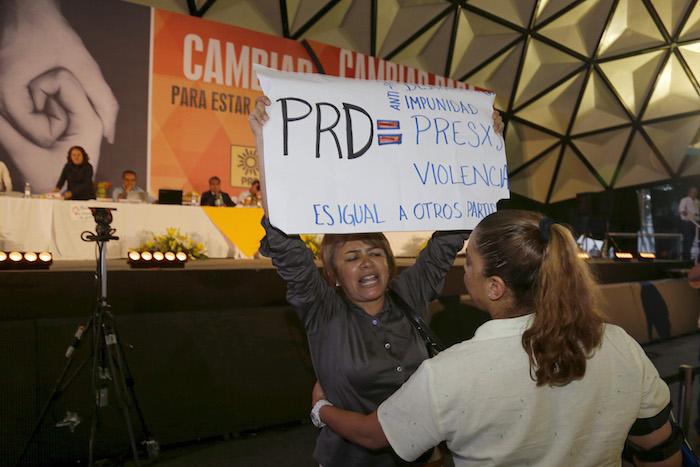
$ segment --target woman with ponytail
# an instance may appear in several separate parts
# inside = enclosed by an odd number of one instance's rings
[[[598,288],[586,263],[577,256],[578,248],[568,228],[538,213],[511,210],[497,212],[486,217],[473,232],[467,247],[464,281],[469,294],[477,307],[488,312],[493,319],[480,327],[472,339],[453,346],[432,359],[424,361],[413,376],[370,416],[334,408],[331,401],[320,409],[321,420],[346,439],[374,450],[389,445],[405,460],[410,461],[427,449],[445,439],[457,466],[510,465],[555,466],[619,466],[626,440],[631,447],[636,465],[681,466],[680,443],[682,436],[669,424],[670,391],[639,345],[620,327],[606,323],[600,305]],[[325,397],[319,386],[314,391],[314,402]]]

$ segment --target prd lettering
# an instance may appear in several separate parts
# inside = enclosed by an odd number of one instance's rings
[[[288,143],[290,131],[294,123],[303,120],[315,112],[316,122],[315,140],[316,146],[316,159],[321,157],[320,151],[321,137],[325,132],[332,137],[336,147],[338,157],[343,159],[343,150],[338,135],[335,130],[342,117],[345,121],[346,155],[347,159],[354,159],[360,157],[370,148],[374,134],[374,123],[372,117],[362,108],[349,103],[343,103],[343,113],[331,103],[323,102],[317,103],[313,106],[303,99],[289,97],[278,99],[282,108],[283,132],[283,152],[285,156],[289,155]],[[363,147],[356,151],[354,147],[354,131],[358,124],[358,118],[353,119],[353,114],[361,120],[368,122],[362,125],[367,135],[366,143]],[[290,102],[300,104],[303,110],[299,110],[300,105],[295,105],[292,113]],[[323,122],[333,120],[331,124],[323,126]]]

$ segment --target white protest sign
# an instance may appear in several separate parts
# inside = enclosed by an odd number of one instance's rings
[[[495,211],[497,201],[510,196],[504,142],[493,128],[493,93],[383,81],[371,81],[278,71],[257,65],[255,69],[264,92],[273,103],[266,108],[270,118],[263,128],[264,168],[268,214],[272,223],[287,233],[340,233],[386,231],[411,231],[473,229],[482,218]]]

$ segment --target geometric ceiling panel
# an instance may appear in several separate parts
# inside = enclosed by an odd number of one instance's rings
[[[577,2],[579,0],[542,0],[538,3],[535,15],[536,19],[535,24],[538,25],[547,20],[555,14],[572,4]]]
[[[307,31],[303,38],[318,41],[324,43],[333,43],[340,47],[361,51],[364,53],[369,53],[369,43],[365,40],[352,41],[352,34],[347,34],[347,25],[344,29],[343,25],[348,23],[346,16],[354,3],[346,2],[342,2],[338,6],[322,17],[314,26],[313,30]],[[301,23],[298,27],[302,27],[305,23]]]
[[[470,0],[469,5],[483,10],[499,17],[520,27],[528,27],[533,12],[533,8],[537,2],[536,0],[503,0],[496,2],[492,0]]]
[[[523,68],[516,96],[515,107],[519,107],[536,95],[582,66],[582,62],[574,57],[544,43],[537,40],[531,40],[525,53],[527,62]]]
[[[678,51],[679,51],[691,70],[695,70],[696,76],[700,75],[700,42],[694,43],[678,47]]]
[[[696,3],[694,8],[685,24],[679,37],[679,40],[683,41],[694,40],[700,39],[700,3]]]
[[[544,204],[545,203],[553,175],[561,148],[557,147],[552,150],[543,157],[530,165],[522,171],[510,177],[509,182],[511,191]]]
[[[313,1],[302,1],[298,2],[295,12],[289,19],[290,31],[293,33],[302,27],[316,15],[319,11],[323,9],[327,1],[321,1],[315,0]],[[228,3],[226,2],[216,2],[219,3]],[[348,8],[345,5],[343,9]]]
[[[566,148],[555,182],[549,202],[556,202],[571,198],[571,193],[599,192],[604,190],[604,188],[593,174],[571,148]]]
[[[660,151],[662,155],[674,172],[677,172],[680,165],[683,160],[687,150],[694,138],[700,128],[700,117],[696,116],[681,118],[645,125],[644,128],[651,139]]]
[[[500,50],[521,37],[520,33],[462,8],[460,15],[457,35],[452,62],[453,68],[450,74],[451,78],[459,79]]]
[[[494,60],[476,73],[468,77],[464,81],[473,85],[488,89],[496,93],[495,108],[502,110],[507,109],[511,96],[514,82],[524,46],[521,41],[514,47]]]
[[[207,19],[220,22],[225,18],[235,16],[246,17],[251,24],[250,28],[270,34],[279,35],[282,33],[282,24],[277,19],[280,14],[279,0],[263,0],[255,3],[241,2],[234,3],[232,2],[218,2],[212,5],[207,14]],[[164,8],[159,5],[158,8]]]
[[[670,176],[656,157],[652,150],[641,135],[638,133],[634,135],[632,143],[615,182],[614,188],[617,188],[642,184],[649,183],[666,179]]]
[[[604,58],[642,50],[646,48],[665,44],[664,39],[641,0],[620,0],[616,8],[612,18],[600,42],[599,57]]]
[[[634,115],[638,115],[649,93],[653,88],[654,82],[665,53],[661,51],[656,51],[598,64],[626,106]]]
[[[539,30],[539,33],[580,54],[591,57],[595,52],[611,7],[613,0],[598,0],[584,2]]]
[[[595,134],[576,139],[572,142],[586,159],[595,169],[606,184],[610,186],[622,153],[632,130],[631,128],[624,128],[624,129]]]
[[[358,24],[365,24],[369,27],[369,22],[368,20],[371,16],[370,4],[363,2],[352,2],[350,7],[347,11],[345,16],[339,29],[346,38],[348,43],[354,45],[351,47],[345,47],[351,50],[355,50],[366,55],[371,55],[371,42],[368,34],[363,33],[361,28],[358,28]],[[327,43],[327,41],[318,41]]]
[[[602,80],[596,73],[592,73],[586,86],[583,95],[571,133],[574,135],[600,129],[631,123],[624,109]]]
[[[683,170],[682,176],[700,175],[700,155],[693,155],[688,157],[688,160]]]
[[[377,45],[378,50],[381,44],[384,43],[385,39],[391,28],[392,23],[399,11],[399,4],[395,1],[377,2],[377,16],[382,20],[377,22],[376,27],[377,31],[376,32],[375,38]],[[381,54],[377,55],[381,57]]]
[[[668,34],[672,36],[676,33],[677,28],[682,25],[681,21],[687,10],[687,8],[694,2],[691,0],[650,0],[656,12],[660,18]]]
[[[570,122],[576,101],[581,90],[584,79],[583,74],[578,74],[526,107],[516,113],[518,117],[544,127],[549,128],[561,134],[565,134]]]
[[[452,30],[452,23],[451,16],[447,18],[428,31],[414,42],[416,46],[420,47],[424,35],[428,40],[420,50],[413,48],[413,44],[396,56],[397,57],[410,49],[415,50],[419,60],[414,67],[440,75],[445,75],[445,64],[447,60]]]
[[[505,138],[505,142],[507,150],[507,157],[509,172],[512,172],[531,160],[559,143],[559,138],[553,136],[522,123],[516,121],[512,121],[508,123],[509,129],[506,133]]]
[[[404,65],[442,75],[444,74],[444,65],[448,50],[450,27],[451,22],[445,19],[435,24],[398,53],[392,57],[392,61]],[[431,51],[435,56],[431,58]]]
[[[644,114],[644,120],[686,112],[700,110],[700,96],[695,88],[675,55],[671,55],[670,59],[659,76],[655,89],[652,94],[647,108]]]
[[[606,184],[610,185],[618,165],[621,154],[629,138],[631,128],[626,128],[607,132],[594,134],[589,136],[574,139],[573,143],[588,161],[596,170]]]
[[[390,17],[382,16],[383,12],[379,14],[383,22],[387,21],[388,30],[382,40],[377,42],[378,56],[382,57],[390,53],[428,23],[431,19],[437,16],[446,9],[447,5],[445,1],[438,1],[415,3],[397,2],[390,0],[385,7],[394,6],[390,4],[397,3],[400,5],[394,16]],[[378,2],[381,7],[385,2]]]

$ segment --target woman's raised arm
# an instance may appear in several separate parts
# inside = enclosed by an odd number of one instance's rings
[[[268,215],[267,202],[268,194],[266,190],[264,171],[264,159],[263,136],[263,125],[270,119],[266,111],[266,106],[271,105],[271,102],[268,97],[263,95],[256,99],[256,106],[249,116],[249,123],[255,137],[255,141],[258,155],[258,161],[260,177],[260,189],[263,194],[262,199],[262,204],[265,214]]]

